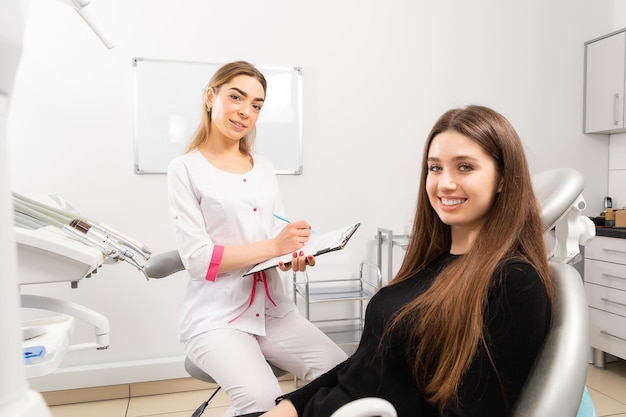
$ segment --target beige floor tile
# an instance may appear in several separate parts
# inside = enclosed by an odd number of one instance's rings
[[[200,390],[195,391],[167,394],[139,397],[134,397],[130,399],[127,417],[140,417],[184,411],[189,411],[193,412],[200,404],[208,399],[214,390]],[[227,407],[230,403],[229,399],[221,389],[216,396],[211,401],[210,408],[221,407]]]
[[[595,410],[598,417],[609,416],[613,416],[619,413],[626,413],[626,405],[602,393],[591,388],[589,388],[589,392],[592,398],[594,405]]]
[[[626,361],[621,360],[616,362],[608,362],[605,369],[599,369],[592,365],[589,365],[587,377],[587,386],[590,388],[602,393],[611,398],[624,404],[626,404]]]
[[[125,417],[127,410],[129,399],[118,399],[116,400],[98,401],[94,402],[53,406],[49,408],[53,416],[54,417]]]

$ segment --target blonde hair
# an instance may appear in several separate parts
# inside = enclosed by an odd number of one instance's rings
[[[236,61],[224,65],[217,70],[211,78],[205,90],[212,89],[216,95],[221,87],[221,86],[229,82],[234,78],[241,75],[252,77],[259,81],[266,95],[267,83],[263,74],[253,65],[245,61]],[[211,113],[207,111],[203,95],[201,115],[201,121],[184,153],[191,152],[199,147],[208,140],[211,126]],[[256,128],[254,125],[249,133],[240,139],[239,144],[239,149],[244,155],[248,155],[253,151],[256,134]]]
[[[502,188],[488,214],[479,236],[467,253],[450,264],[441,271],[430,288],[400,311],[386,331],[383,340],[395,331],[408,330],[406,352],[416,383],[429,402],[441,411],[447,402],[455,398],[456,392],[480,345],[491,355],[484,334],[484,317],[488,294],[493,277],[507,260],[516,259],[526,261],[535,268],[543,280],[549,299],[553,300],[553,290],[544,243],[540,210],[534,194],[522,143],[512,126],[503,116],[489,108],[480,106],[469,106],[464,108],[450,110],[441,116],[432,129],[424,146],[420,187],[413,229],[405,258],[390,286],[409,279],[442,254],[448,253],[451,245],[450,227],[442,222],[430,204],[425,186],[428,173],[427,160],[430,145],[434,137],[445,131],[455,131],[475,141],[493,158],[502,178]]]

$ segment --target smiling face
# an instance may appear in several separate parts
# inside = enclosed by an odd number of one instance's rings
[[[442,222],[451,227],[452,246],[452,253],[461,253],[466,251],[468,246],[477,235],[491,209],[496,196],[501,186],[500,175],[496,167],[496,162],[483,148],[470,138],[455,131],[448,130],[436,135],[431,142],[428,152],[427,165],[426,189],[430,203]]]
[[[253,77],[245,75],[239,75],[216,89],[208,88],[206,95],[206,104],[211,112],[211,136],[221,136],[224,140],[238,141],[249,133],[256,123],[265,98],[265,90],[259,81]]]

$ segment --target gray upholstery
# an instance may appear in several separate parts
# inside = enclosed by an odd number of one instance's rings
[[[527,382],[524,387],[514,413],[513,417],[532,417],[545,416],[576,417],[580,405],[585,383],[588,364],[589,344],[589,325],[588,308],[582,279],[576,269],[569,265],[558,263],[550,263],[556,289],[556,296],[552,325],[541,352]]]
[[[174,273],[184,270],[185,268],[177,250],[172,250],[161,254],[152,255],[146,264],[143,271],[146,277],[160,279],[168,276]]]
[[[185,369],[189,375],[199,380],[210,383],[216,383],[211,376],[207,374],[198,367],[188,358],[186,358],[184,364]],[[268,362],[268,364],[271,368],[274,374],[278,377],[285,375],[287,372],[273,365]]]

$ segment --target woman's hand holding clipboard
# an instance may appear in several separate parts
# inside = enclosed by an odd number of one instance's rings
[[[300,250],[306,254],[310,254],[316,257],[323,254],[343,249],[357,229],[361,223],[356,223],[351,225],[322,234],[319,233],[313,234]],[[244,276],[250,275],[271,268],[277,267],[281,262],[286,265],[290,264],[293,255],[289,253],[262,262],[256,265],[244,274]]]

